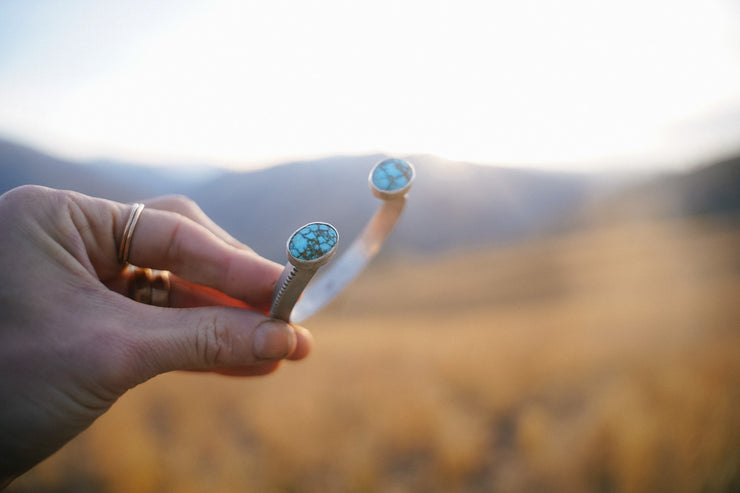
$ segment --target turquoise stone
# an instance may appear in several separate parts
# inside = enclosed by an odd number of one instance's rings
[[[398,159],[386,159],[377,165],[373,171],[372,176],[372,182],[375,187],[381,191],[392,192],[403,188],[408,185],[413,177],[413,168],[405,161]]]
[[[315,260],[330,252],[337,245],[338,234],[335,228],[328,224],[316,222],[307,225],[294,233],[290,239],[288,245],[289,252],[294,258],[306,261]]]

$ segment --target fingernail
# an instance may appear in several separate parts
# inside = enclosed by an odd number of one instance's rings
[[[260,359],[274,360],[286,358],[294,350],[297,340],[295,332],[291,326],[286,323],[274,319],[270,319],[260,323],[254,334],[253,343],[253,352],[254,356]]]

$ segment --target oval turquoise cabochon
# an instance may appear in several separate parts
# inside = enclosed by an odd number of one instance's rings
[[[338,234],[335,228],[329,224],[316,222],[307,225],[295,232],[289,241],[288,246],[290,253],[294,258],[306,261],[317,260],[332,250],[337,245]]]
[[[372,184],[379,190],[387,192],[391,192],[399,190],[407,186],[411,181],[413,177],[414,171],[411,165],[405,161],[400,159],[391,158],[383,161],[376,166],[372,174]]]

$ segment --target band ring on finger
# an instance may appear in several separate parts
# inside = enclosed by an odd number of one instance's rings
[[[128,264],[131,243],[135,228],[145,206],[141,203],[134,203],[125,226],[119,247],[118,254],[118,260],[120,264]]]
[[[169,271],[146,268],[140,268],[129,265],[126,269],[129,277],[128,292],[129,297],[135,301],[146,304],[162,307],[170,307],[170,301],[171,282]]]

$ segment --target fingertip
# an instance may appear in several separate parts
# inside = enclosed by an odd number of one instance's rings
[[[277,360],[286,358],[295,351],[297,344],[297,334],[293,327],[286,323],[279,320],[271,319],[267,319],[260,323],[255,330],[252,343],[253,356],[259,360]]]
[[[296,337],[296,344],[294,349],[287,358],[291,360],[299,360],[303,359],[309,355],[313,347],[314,341],[312,334],[309,330],[301,326],[293,325]]]

